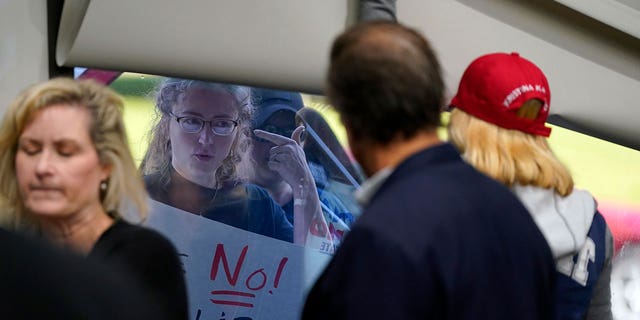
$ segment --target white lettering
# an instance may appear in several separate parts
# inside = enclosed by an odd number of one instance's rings
[[[521,94],[526,92],[535,91],[543,93],[546,93],[546,89],[541,85],[524,84],[512,90],[506,97],[503,101],[503,105],[508,108],[511,103],[518,98]]]
[[[576,263],[572,262],[574,257],[570,256],[559,259],[556,263],[556,269],[557,271],[570,277],[575,281],[584,286],[586,285],[589,275],[588,268],[589,262],[595,262],[595,252],[596,248],[594,242],[591,238],[587,238],[583,246],[578,254],[578,257]]]
[[[585,286],[589,276],[588,267],[589,262],[595,262],[595,244],[593,240],[589,238],[587,238],[578,256],[578,259],[574,267],[572,277],[575,281],[579,283],[583,286]]]

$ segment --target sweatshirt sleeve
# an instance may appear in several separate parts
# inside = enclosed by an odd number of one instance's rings
[[[599,277],[590,302],[585,319],[588,320],[612,320],[611,305],[611,297],[610,282],[612,267],[613,245],[613,238],[611,232],[607,226],[605,238],[606,244],[605,260],[603,268]]]
[[[359,5],[359,21],[385,20],[386,21],[396,21],[396,0],[360,0]]]

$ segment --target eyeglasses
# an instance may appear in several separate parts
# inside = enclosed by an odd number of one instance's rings
[[[172,113],[169,114],[174,117],[184,131],[188,133],[197,133],[201,131],[206,123],[209,123],[211,129],[214,134],[221,136],[227,136],[233,133],[238,124],[237,120],[225,119],[215,119],[207,121],[203,120],[199,118],[187,116],[182,117],[178,117]]]
[[[257,129],[265,131],[283,136],[289,138],[291,137],[293,132],[296,129],[285,128],[279,127],[272,125],[269,124]],[[258,142],[266,143],[267,142],[271,142],[269,141],[258,137],[253,134],[253,138]]]

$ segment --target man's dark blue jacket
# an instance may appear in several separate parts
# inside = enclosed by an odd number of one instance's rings
[[[555,267],[549,247],[530,215],[512,192],[499,183],[480,173],[462,160],[456,150],[449,144],[442,144],[416,153],[399,165],[378,190],[324,272],[309,293],[303,314],[303,319],[530,319],[551,319],[553,312]]]

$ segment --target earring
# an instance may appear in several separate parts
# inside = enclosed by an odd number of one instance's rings
[[[105,191],[106,191],[108,186],[106,181],[102,181],[100,184],[100,190],[104,192]]]

